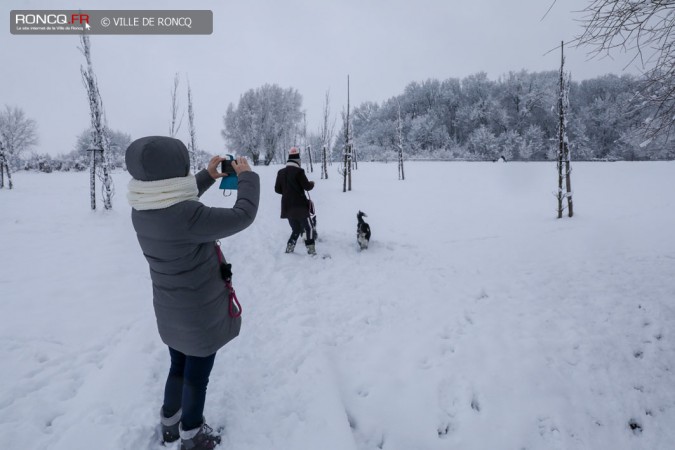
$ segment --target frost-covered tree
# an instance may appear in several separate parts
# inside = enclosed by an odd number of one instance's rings
[[[522,135],[522,144],[519,149],[518,159],[523,160],[537,159],[541,160],[546,158],[547,150],[543,131],[538,125],[529,125]]]
[[[27,118],[23,110],[18,107],[5,106],[5,110],[0,113],[0,188],[4,187],[4,174],[7,173],[9,189],[13,189],[13,184],[11,176],[12,166],[17,164],[22,153],[26,150],[38,143],[37,124],[33,119]]]
[[[556,86],[555,72],[530,73],[524,70],[517,72],[509,72],[506,76],[501,78],[495,89],[495,94],[500,100],[506,114],[509,130],[516,131],[519,135],[523,134],[529,125],[534,124],[541,126],[548,119],[552,119],[551,106],[556,100]]]
[[[341,170],[341,174],[343,177],[343,192],[352,191],[352,165],[353,143],[352,141],[353,133],[351,129],[350,106],[349,74],[347,80],[347,109],[342,113],[344,138],[343,161]]]
[[[301,133],[304,151],[306,156],[305,161],[309,172],[313,174],[313,156],[312,151],[313,147],[311,144],[308,136],[306,120],[306,113],[304,110],[302,113],[302,128]]]
[[[504,158],[507,162],[516,159],[520,159],[520,150],[524,145],[523,137],[515,130],[508,130],[498,136],[497,137],[497,143],[498,147],[497,152],[497,159]]]
[[[184,112],[180,112],[180,102],[178,98],[178,90],[180,83],[180,76],[177,72],[174,77],[173,84],[171,91],[171,118],[169,130],[169,135],[173,138],[175,138],[179,131],[181,127],[184,116]],[[178,117],[180,113],[180,118]]]
[[[564,71],[564,43],[561,43],[561,62],[559,78],[559,87],[558,110],[559,119],[558,140],[557,166],[558,172],[558,189],[557,193],[558,209],[558,218],[562,218],[564,206],[563,205],[563,199],[567,198],[568,217],[573,217],[573,207],[571,181],[570,152],[569,147],[569,141],[567,133],[567,121],[569,106],[569,91],[570,75]],[[563,190],[563,178],[565,181],[565,187]]]
[[[196,136],[196,130],[194,122],[194,113],[193,100],[191,88],[190,84],[188,79],[187,84],[188,108],[188,133],[189,131],[188,149],[190,160],[190,165],[192,169],[193,173],[197,173],[198,168],[197,163],[197,159],[196,155],[198,150],[197,151]]]
[[[87,65],[80,68],[82,78],[87,94],[90,110],[90,120],[92,129],[91,140],[92,144],[90,162],[90,192],[91,208],[96,210],[95,177],[98,176],[101,181],[104,206],[106,210],[112,209],[112,198],[114,194],[114,187],[110,171],[110,138],[108,132],[103,105],[96,77],[94,73],[91,57],[90,42],[88,35],[83,34],[80,39],[82,45],[80,49],[85,58]],[[101,154],[101,164],[96,168],[97,153]]]
[[[633,106],[649,116],[645,124],[649,135],[670,134],[675,130],[675,0],[592,0],[588,6],[583,10],[584,16],[582,20],[584,31],[576,40],[577,45],[589,47],[594,55],[599,56],[611,55],[614,51],[623,51],[631,53],[645,73]]]
[[[106,129],[109,141],[109,155],[108,157],[110,168],[123,168],[125,163],[125,152],[132,140],[130,135],[121,131]],[[87,160],[90,158],[89,151],[95,144],[92,138],[95,133],[95,129],[89,128],[80,133],[77,137],[74,150],[67,154],[58,157],[62,162],[72,165],[77,162],[86,164]]]
[[[605,75],[597,78],[582,81],[575,87],[570,84],[570,99],[573,103],[574,110],[570,110],[573,114],[569,124],[570,137],[575,141],[580,137],[588,140],[588,151],[591,158],[600,159],[607,159],[616,153],[617,144],[623,130],[630,128],[640,128],[645,117],[630,107],[631,100],[637,87],[635,79],[629,75],[619,77],[615,75]]]
[[[336,120],[334,118],[331,124],[330,103],[330,91],[326,91],[322,113],[322,123],[319,132],[320,137],[319,148],[321,148],[321,179],[328,179],[328,166],[329,152],[328,150],[331,146],[333,138]]]
[[[256,89],[251,89],[242,95],[237,106],[230,104],[224,117],[224,128],[221,133],[228,145],[251,156],[254,165],[258,165],[261,161],[266,165],[270,164],[279,154],[285,154],[281,147],[295,141],[302,116],[301,108],[302,104],[302,98],[296,89],[290,88],[284,89],[275,84],[271,85],[267,84]]]
[[[403,153],[404,144],[403,143],[403,124],[401,116],[401,109],[399,104],[398,112],[397,131],[397,143],[398,165],[398,180],[405,180],[404,166]]]
[[[496,136],[484,125],[482,125],[470,134],[467,140],[467,151],[468,149],[470,159],[485,160],[496,160],[499,155],[499,142]]]

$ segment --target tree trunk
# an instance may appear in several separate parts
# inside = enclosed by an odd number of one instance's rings
[[[95,168],[96,161],[95,150],[90,150],[90,195],[91,209],[96,211],[96,201],[95,184],[95,180],[96,166]]]
[[[12,180],[10,168],[8,163],[6,162],[4,165],[7,172],[8,183],[8,187],[11,191],[13,188],[13,182]]]
[[[104,209],[108,210],[112,209],[112,195],[113,189],[112,184],[112,180],[109,171],[108,163],[104,161],[102,166],[103,176],[103,188],[104,196],[103,194]]]
[[[568,217],[573,217],[573,204],[571,182],[571,177],[570,158],[569,147],[566,141],[564,146],[565,154],[565,160],[566,182],[566,190],[567,190],[566,194],[568,202]]]
[[[559,118],[559,134],[558,132],[559,142],[557,157],[558,183],[557,201],[558,205],[558,213],[557,218],[562,218],[563,214],[563,165],[564,143],[564,61],[563,50],[561,45],[561,65],[559,77],[559,84],[560,89],[558,102]]]
[[[398,161],[399,163],[399,180],[405,180],[404,169],[403,160],[403,156],[402,147],[399,147]]]
[[[350,143],[348,146],[348,159],[347,172],[348,190],[351,191],[352,189],[352,147]]]
[[[349,163],[348,159],[347,148],[345,148],[344,153],[343,173],[342,171],[343,179],[343,192],[346,192],[347,180],[347,167]]]
[[[306,150],[309,156],[309,168],[311,173],[313,173],[313,162],[311,149],[311,145],[310,145],[306,147]]]
[[[345,141],[346,145],[345,150],[345,163],[344,167],[345,175],[345,180],[348,185],[348,190],[351,191],[351,162],[352,154],[351,156],[352,149],[350,127],[350,91],[349,74],[348,76],[348,92],[346,120]],[[343,193],[345,191],[343,185]]]
[[[398,104],[398,122],[397,126],[398,136],[398,169],[399,180],[404,180],[405,178],[404,174],[403,157],[403,146],[402,127],[401,110],[400,105],[400,101]]]
[[[328,179],[327,164],[327,150],[325,144],[322,148],[322,168],[321,179]]]

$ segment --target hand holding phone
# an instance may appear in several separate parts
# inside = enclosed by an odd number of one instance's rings
[[[225,174],[221,181],[219,188],[227,190],[236,190],[238,183],[238,178],[232,163],[234,159],[233,155],[228,154],[224,156],[224,159],[221,164],[221,173]]]

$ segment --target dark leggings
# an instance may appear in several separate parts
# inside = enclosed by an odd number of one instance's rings
[[[170,347],[171,366],[165,387],[163,411],[165,417],[170,417],[174,415],[182,408],[181,422],[183,430],[190,430],[201,426],[203,419],[203,412],[205,403],[206,391],[210,374],[214,364],[215,354],[205,357],[188,356]]]
[[[292,233],[287,243],[295,244],[299,236],[304,232],[305,234],[305,245],[311,245],[315,243],[316,233],[313,221],[309,217],[302,219],[293,219],[289,218],[288,221],[292,229]]]

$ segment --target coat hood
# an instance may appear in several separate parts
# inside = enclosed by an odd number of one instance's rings
[[[168,137],[158,136],[150,136],[134,140],[126,150],[125,159],[127,169],[134,179],[142,181],[153,181],[188,176],[190,169],[190,162],[188,150],[180,140]]]

